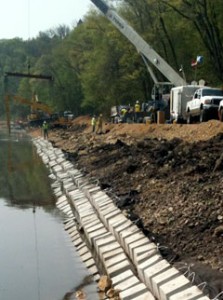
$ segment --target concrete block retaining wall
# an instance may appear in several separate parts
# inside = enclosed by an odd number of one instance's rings
[[[59,149],[53,147],[51,143],[41,138],[33,139],[38,154],[50,171],[49,177],[52,181],[52,188],[57,201],[56,205],[60,209],[67,215],[67,221],[64,228],[69,232],[73,243],[91,273],[95,276],[96,281],[99,277],[99,272],[95,260],[99,261],[103,269],[112,280],[114,289],[121,289],[120,295],[121,299],[148,300],[158,299],[163,300],[208,300],[209,298],[203,295],[202,291],[191,283],[188,279],[161,257],[157,246],[153,243],[140,231],[138,227],[129,220],[122,214],[121,210],[117,208],[110,197],[96,185],[92,184],[71,162],[67,161],[63,152]],[[80,234],[80,229],[83,234]]]

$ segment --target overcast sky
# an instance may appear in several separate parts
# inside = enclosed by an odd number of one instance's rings
[[[57,27],[59,25],[66,25],[70,27],[72,26],[89,11],[90,8],[94,6],[90,0],[0,0],[1,4],[0,31],[0,39],[10,39],[15,37],[19,37],[25,40],[37,36],[40,31],[45,31],[49,29]]]

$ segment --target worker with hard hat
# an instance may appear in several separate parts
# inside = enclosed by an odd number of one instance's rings
[[[135,112],[140,112],[140,105],[138,99],[135,104]]]
[[[92,130],[93,134],[95,132],[96,124],[96,118],[94,114],[91,120]]]
[[[127,114],[127,110],[124,106],[121,110],[121,115],[124,116],[125,116],[126,112]]]
[[[137,100],[134,107],[135,122],[137,122],[139,118],[140,109],[140,105],[138,100]]]
[[[42,127],[44,139],[48,139],[48,132],[49,126],[47,122],[45,120],[42,125]]]
[[[120,115],[121,113],[121,121],[124,123],[126,120],[126,114],[128,111],[126,107],[123,107],[121,110]]]

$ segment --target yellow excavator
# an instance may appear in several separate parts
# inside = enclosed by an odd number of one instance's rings
[[[63,114],[55,113],[52,108],[48,105],[41,102],[39,100],[37,95],[32,96],[32,101],[26,99],[19,96],[13,95],[6,95],[5,98],[5,102],[7,121],[8,127],[10,132],[10,102],[11,98],[14,102],[21,104],[30,106],[30,113],[27,117],[28,125],[32,127],[41,126],[44,120],[51,124],[49,125],[52,127],[61,127],[66,128],[72,125],[72,120],[71,120]]]
[[[13,95],[6,95],[5,98],[6,115],[7,119],[8,127],[10,127],[10,102],[11,98],[14,102],[21,104],[30,106],[30,113],[27,117],[28,124],[31,126],[37,126],[41,125],[44,120],[50,120],[53,113],[53,111],[47,104],[41,103],[38,99],[37,95],[33,95],[32,101],[26,99],[19,96]]]
[[[39,100],[37,95],[33,95],[32,101],[28,103],[29,102],[23,101],[27,99],[24,99],[17,96],[13,96],[16,101],[19,101],[24,104],[30,105],[31,109],[30,113],[27,118],[30,126],[38,126],[42,124],[44,120],[45,121],[49,121],[51,120],[51,116],[53,113],[53,109],[48,106],[48,105],[41,102]]]

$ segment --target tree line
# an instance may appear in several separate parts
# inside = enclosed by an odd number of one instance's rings
[[[73,28],[69,28],[65,25],[60,25],[56,28],[44,32],[40,32],[37,37],[25,41],[19,38],[0,40],[0,116],[5,117],[4,98],[6,93],[20,96],[29,99],[36,93],[40,101],[49,105],[56,111],[71,110],[75,115],[100,113],[109,114],[111,106],[121,104],[133,104],[136,99],[145,102],[150,100],[153,82],[140,55],[134,47],[96,8],[92,8]],[[175,70],[179,72],[183,70],[188,83],[194,80],[204,79],[211,86],[221,86],[223,79],[223,22],[222,14],[223,10],[222,0],[123,0],[118,2],[117,11]],[[15,72],[35,74],[41,74],[53,76],[53,82],[32,78],[4,77],[6,72]],[[11,102],[11,113],[16,117],[25,117],[30,108]],[[195,68],[191,67],[191,63],[198,55],[204,58],[202,63]],[[154,69],[154,73],[162,82],[166,79]]]

